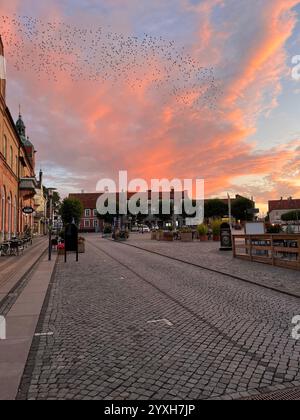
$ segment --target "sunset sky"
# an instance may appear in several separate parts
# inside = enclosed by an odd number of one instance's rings
[[[30,65],[19,69],[14,66],[15,55],[10,44],[2,37],[6,48],[7,68],[7,102],[15,119],[20,103],[27,131],[37,150],[37,170],[43,169],[47,186],[58,187],[62,195],[83,190],[93,192],[99,179],[105,177],[115,178],[119,170],[128,170],[130,177],[153,178],[205,178],[207,196],[226,196],[227,192],[253,196],[261,209],[265,210],[266,200],[290,196],[300,198],[300,82],[292,78],[292,57],[300,54],[300,2],[296,0],[70,0],[38,1],[34,0],[0,0],[0,14],[12,19],[13,15],[36,17],[46,22],[61,21],[69,25],[91,30],[100,25],[105,30],[128,36],[142,37],[146,34],[172,41],[178,51],[184,46],[186,52],[205,68],[213,67],[219,91],[214,108],[192,106],[194,98],[188,91],[189,103],[181,105],[163,89],[153,89],[150,74],[152,69],[145,66],[144,73],[148,75],[141,86],[131,87],[135,80],[119,79],[115,85],[108,81],[72,80],[66,72],[57,71],[57,81],[47,79],[41,68],[39,77]],[[37,50],[30,58],[34,62],[39,59]]]

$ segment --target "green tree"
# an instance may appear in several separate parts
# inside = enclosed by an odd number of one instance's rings
[[[160,199],[159,202],[159,214],[157,215],[160,220],[164,222],[171,222],[173,218],[174,211],[174,207],[171,202],[169,205],[169,202],[165,200]],[[164,210],[165,206],[167,208],[169,208],[169,213],[168,211],[165,215]]]
[[[205,218],[221,218],[227,215],[228,215],[229,210],[228,209],[228,204],[224,203],[225,202],[219,199],[210,199],[205,202],[204,208],[204,212]]]
[[[253,214],[249,214],[248,211],[249,210],[254,208],[253,202],[252,201],[248,199],[243,197],[238,197],[240,198],[235,199],[232,204],[232,214],[237,220],[246,221],[252,221],[254,216]]]
[[[52,203],[53,201],[53,209],[55,213],[59,212],[61,204],[61,200],[60,196],[58,192],[54,191],[53,194]]]
[[[115,218],[121,216],[120,213],[120,207],[119,200],[115,201],[111,199],[111,204],[113,204],[116,210],[113,214],[107,212],[106,214],[101,214],[97,212],[97,217],[101,220],[108,224],[113,224]],[[132,218],[133,221],[138,223],[142,223],[145,217],[145,215],[144,215],[140,212],[137,214],[132,214],[130,213],[128,203],[127,204],[127,215]],[[105,203],[105,206],[108,206],[108,198]],[[140,200],[138,200],[137,205],[139,208],[140,204]]]
[[[84,209],[82,204],[80,200],[76,199],[71,199],[67,198],[63,200],[60,210],[60,215],[65,226],[67,224],[72,222],[74,218],[76,224],[78,225],[83,214]]]
[[[286,213],[281,216],[281,220],[286,221],[300,221],[300,211],[293,211]]]
[[[108,212],[105,214],[101,214],[98,212],[97,211],[97,216],[99,220],[103,220],[106,224],[113,224],[114,220],[115,217],[119,216],[119,202],[114,200],[113,199],[112,204],[115,206],[116,210],[115,214],[111,214]],[[105,202],[105,206],[108,206],[108,198]]]
[[[52,199],[53,203],[53,207],[55,210],[59,210],[59,209],[61,205],[61,201],[59,193],[56,190],[55,192],[54,190]]]

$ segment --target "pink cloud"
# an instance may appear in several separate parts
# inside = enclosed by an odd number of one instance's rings
[[[292,8],[299,2],[295,0],[254,0],[250,2],[211,0],[204,1],[198,6],[193,6],[187,0],[180,3],[183,11],[196,13],[199,24],[189,51],[206,65],[216,65],[223,91],[216,111],[201,111],[188,106],[182,107],[170,97],[162,99],[162,91],[152,91],[151,86],[151,66],[144,70],[148,75],[137,89],[131,89],[130,84],[135,81],[134,76],[113,86],[107,80],[101,84],[92,82],[72,82],[66,73],[61,72],[57,83],[50,82],[46,79],[38,80],[33,72],[19,73],[9,62],[8,101],[14,110],[21,101],[30,137],[38,150],[38,158],[42,166],[47,168],[49,180],[54,181],[56,176],[63,182],[65,172],[64,190],[79,189],[94,190],[97,180],[102,177],[116,176],[118,170],[127,169],[131,176],[149,179],[153,177],[205,177],[207,195],[215,195],[220,192],[234,187],[232,179],[246,175],[256,175],[266,178],[266,189],[259,192],[259,197],[274,197],[280,191],[295,191],[299,180],[298,163],[295,153],[299,143],[288,144],[259,153],[254,146],[247,142],[247,138],[255,133],[258,114],[269,112],[276,104],[281,88],[281,79],[286,71],[286,59],[285,44],[293,32],[296,22]],[[130,16],[142,7],[141,2],[131,2],[127,11],[118,12],[119,1],[115,1],[115,6],[109,20],[114,30],[130,32],[134,25]],[[49,10],[50,18],[64,18],[58,2],[41,10],[41,17]],[[217,6],[224,14],[223,24],[219,26],[214,22],[213,13]],[[21,2],[10,2],[7,14],[21,9]],[[286,180],[285,173],[291,167],[295,174],[292,181]],[[72,22],[80,22],[82,17],[72,15]],[[187,91],[187,97],[192,105],[193,95]],[[86,24],[90,15],[84,14],[82,20]],[[251,193],[251,186],[246,186],[243,191]],[[157,1],[153,7],[160,9]]]

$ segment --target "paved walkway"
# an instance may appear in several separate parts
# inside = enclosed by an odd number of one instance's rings
[[[55,258],[50,264],[44,252],[47,248],[47,239],[37,239],[32,247],[28,248],[22,257],[10,257],[1,261],[0,268],[6,267],[1,272],[0,293],[0,316],[4,316],[6,321],[6,340],[0,340],[0,400],[12,400],[16,398],[19,386],[24,370],[31,345],[51,276],[55,262]]]
[[[101,239],[97,236],[89,236],[86,255],[81,255],[78,265],[71,257],[66,265],[60,259],[42,314],[37,331],[40,335],[34,339],[18,397],[22,399],[176,399],[243,398],[263,392],[300,385],[299,351],[300,343],[291,338],[291,321],[293,316],[300,313],[299,299],[227,278],[135,249]]]

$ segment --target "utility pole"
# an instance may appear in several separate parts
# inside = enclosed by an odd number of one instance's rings
[[[232,211],[231,198],[229,193],[227,194],[228,196],[228,201],[229,217],[229,222],[231,230],[232,230]]]

